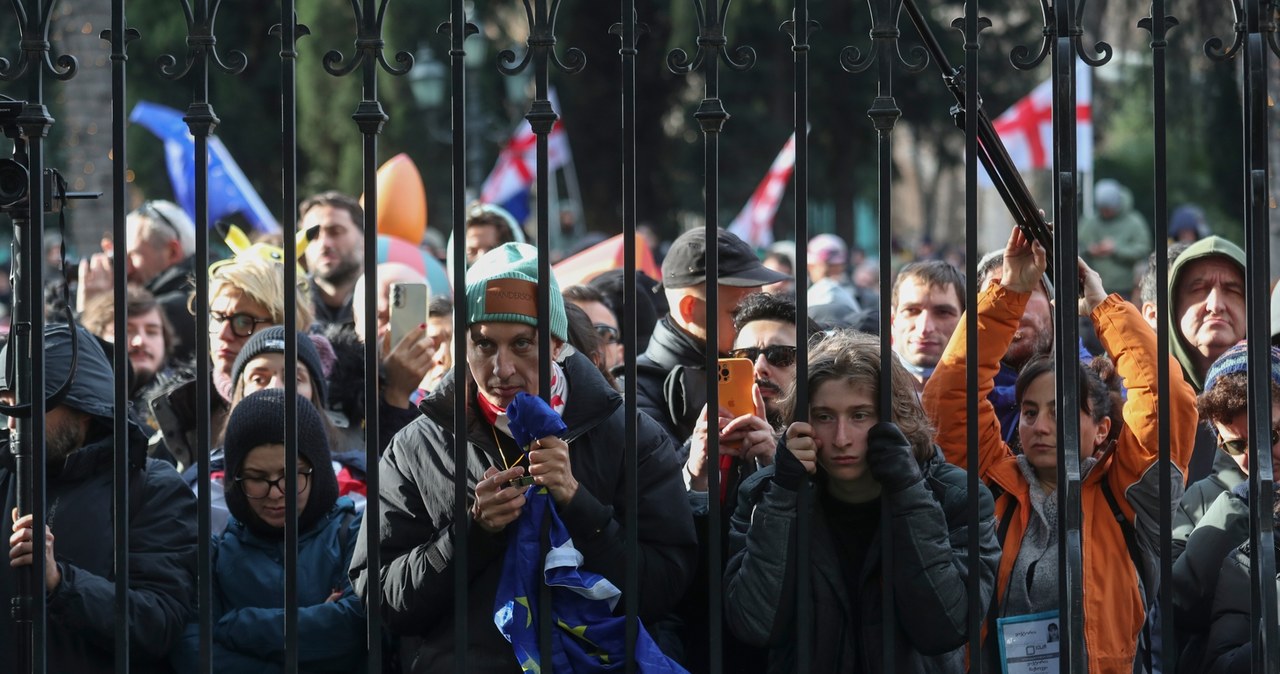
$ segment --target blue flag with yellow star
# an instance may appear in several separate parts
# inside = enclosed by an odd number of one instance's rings
[[[526,493],[527,501],[510,535],[494,609],[495,624],[512,645],[516,659],[524,672],[540,673],[544,658],[549,658],[554,672],[588,673],[614,671],[625,667],[625,617],[613,615],[621,591],[602,575],[582,569],[583,556],[576,548],[545,487],[533,487]],[[514,437],[538,438],[565,432],[559,416],[537,396],[519,396],[507,410]],[[646,673],[688,673],[662,653],[641,623],[635,646],[637,670]],[[539,652],[538,607],[540,583],[551,586],[552,654]],[[548,521],[550,550],[541,555],[540,536],[544,519]]]

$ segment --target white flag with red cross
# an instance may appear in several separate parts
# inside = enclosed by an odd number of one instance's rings
[[[774,242],[772,225],[782,197],[794,168],[795,162],[795,134],[793,133],[775,159],[768,172],[751,196],[742,210],[729,225],[728,230],[750,245],[758,249],[766,248]]]
[[[1018,101],[993,121],[993,126],[1005,145],[1016,168],[1021,171],[1036,169],[1051,169],[1053,160],[1053,82],[1049,80],[1040,84],[1028,95]],[[1081,63],[1076,66],[1077,166],[1080,172],[1091,173],[1093,169],[1092,95],[1089,68]],[[984,185],[992,185],[985,171],[981,171],[980,179]]]
[[[501,205],[509,211],[518,222],[523,222],[529,211],[528,202],[535,181],[537,137],[528,121],[524,119],[500,154],[493,169],[482,186],[480,199],[485,203]],[[567,135],[560,117],[555,122],[548,136],[548,170],[553,173],[570,162],[571,158]],[[560,105],[553,89],[548,97],[555,112],[560,115]]]

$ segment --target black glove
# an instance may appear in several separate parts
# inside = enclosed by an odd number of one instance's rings
[[[779,486],[791,491],[798,491],[807,473],[803,465],[792,453],[786,444],[786,434],[779,438],[774,460],[775,473],[773,482]]]
[[[919,465],[913,454],[911,445],[897,425],[890,422],[876,423],[869,431],[867,438],[868,447],[867,456],[871,474],[886,492],[893,493],[901,492],[923,479]]]

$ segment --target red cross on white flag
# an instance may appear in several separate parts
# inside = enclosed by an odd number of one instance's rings
[[[1053,140],[1052,130],[1053,114],[1053,98],[1052,79],[1041,83],[1030,94],[1018,101],[992,122],[993,126],[1005,145],[1017,169],[1022,170],[1051,168]],[[1077,64],[1076,73],[1077,153],[1078,171],[1092,172],[1093,164],[1092,99],[1090,69],[1082,64]],[[984,170],[979,176],[984,185],[991,185]]]
[[[535,180],[537,137],[534,133],[529,122],[525,120],[521,122],[511,138],[500,154],[494,168],[482,186],[481,202],[502,204],[521,192],[529,192]],[[554,172],[567,164],[570,156],[567,137],[561,119],[556,120],[548,136],[548,170]],[[554,90],[548,95],[554,111],[559,115],[560,109]]]
[[[728,230],[753,247],[763,249],[774,242],[772,224],[795,164],[795,137],[794,132],[775,159],[768,172],[756,189],[742,210],[729,225]]]

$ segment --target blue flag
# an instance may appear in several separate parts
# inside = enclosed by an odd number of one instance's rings
[[[266,233],[277,233],[281,230],[278,222],[252,187],[226,148],[215,135],[208,139],[208,212],[210,224],[237,213],[241,214],[255,230]],[[144,126],[163,141],[167,168],[177,203],[195,220],[195,152],[194,141],[180,111],[145,101],[138,101],[130,115],[130,121]]]
[[[527,501],[510,538],[495,602],[494,623],[513,646],[517,661],[525,672],[540,672],[545,657],[552,663],[553,671],[581,673],[613,671],[625,668],[625,617],[612,614],[622,591],[601,575],[582,569],[583,556],[575,547],[545,487],[533,487],[526,495]],[[561,434],[566,430],[562,420],[540,397],[520,393],[506,411],[515,438],[533,439]],[[662,653],[641,623],[635,646],[635,657],[638,671],[648,673],[685,673],[684,669]],[[551,588],[552,654],[539,652],[538,613],[539,588],[543,581]],[[543,558],[539,541],[543,519],[549,520],[550,549]]]

